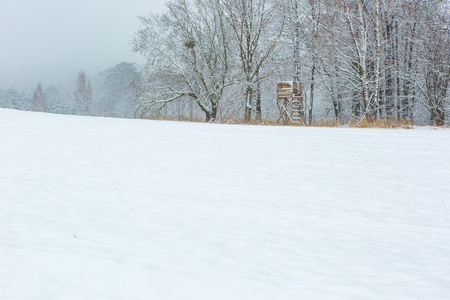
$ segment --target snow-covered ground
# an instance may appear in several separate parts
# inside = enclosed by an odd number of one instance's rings
[[[77,117],[15,111],[0,109],[0,299],[109,299],[354,299],[359,300],[382,299],[450,299],[450,130],[417,129],[413,130],[387,130],[243,126]]]

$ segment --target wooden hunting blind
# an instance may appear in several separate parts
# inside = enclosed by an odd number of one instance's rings
[[[304,113],[304,108],[301,82],[297,81],[284,81],[282,82],[278,82],[277,89],[277,105],[280,112],[277,122],[278,124],[281,120],[284,126],[290,123],[303,123]]]

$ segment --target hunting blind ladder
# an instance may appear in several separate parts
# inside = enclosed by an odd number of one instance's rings
[[[304,107],[301,82],[297,81],[285,81],[281,82],[278,82],[277,89],[277,103],[280,113],[277,122],[278,124],[281,120],[284,126],[290,123],[298,124],[303,123],[304,115]]]

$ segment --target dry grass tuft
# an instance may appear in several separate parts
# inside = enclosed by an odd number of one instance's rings
[[[351,121],[349,125],[349,127],[356,128],[376,128],[395,129],[399,128],[406,129],[412,129],[414,128],[414,124],[412,122],[404,120],[398,120],[391,118],[380,120],[374,121],[372,122],[365,118],[365,119],[362,120],[357,122],[358,121]]]
[[[339,127],[344,126],[344,124],[338,121],[334,120],[325,120],[318,122],[314,122],[313,127]]]
[[[281,124],[277,124],[275,120],[268,119],[264,118],[260,121],[254,120],[249,121],[251,122],[246,122],[241,119],[237,118],[227,117],[219,120],[218,123],[223,124],[243,125],[253,125],[272,126],[277,126]]]
[[[387,119],[370,122],[367,118],[360,121],[352,121],[347,125],[341,122],[334,120],[325,120],[317,122],[314,122],[313,127],[339,127],[362,128],[382,128],[393,129],[397,128],[408,129],[413,129],[414,125],[412,122],[403,120],[397,120],[390,118],[392,119]],[[249,125],[272,126],[283,126],[283,124],[279,123],[272,119],[264,118],[260,121],[253,120],[249,122],[244,122],[241,118],[229,117],[219,119],[213,123],[240,125]],[[187,117],[148,117],[149,120],[177,121],[186,122],[191,122],[204,123],[206,120],[199,118],[191,119]],[[302,123],[292,123],[287,126],[306,126]]]
[[[187,117],[174,117],[160,116],[158,117],[154,116],[150,116],[145,119],[151,120],[162,121],[168,121],[187,122],[192,122],[199,123],[203,123],[206,121],[203,119],[196,118],[192,119]]]

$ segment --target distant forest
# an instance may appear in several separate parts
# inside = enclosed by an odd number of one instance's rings
[[[311,126],[325,124],[375,123],[388,120],[410,124],[443,126],[450,124],[450,2],[446,0],[195,0],[177,0],[168,2],[164,13],[140,16],[141,27],[136,29],[131,50],[145,57],[145,63],[141,65],[122,62],[92,77],[82,71],[74,76],[74,91],[62,92],[56,87],[37,84],[33,95],[27,95],[13,89],[0,89],[0,107],[68,114],[137,118],[155,118],[217,122],[259,123],[274,122],[280,114],[276,103],[277,81],[300,81],[303,87],[302,124]]]

